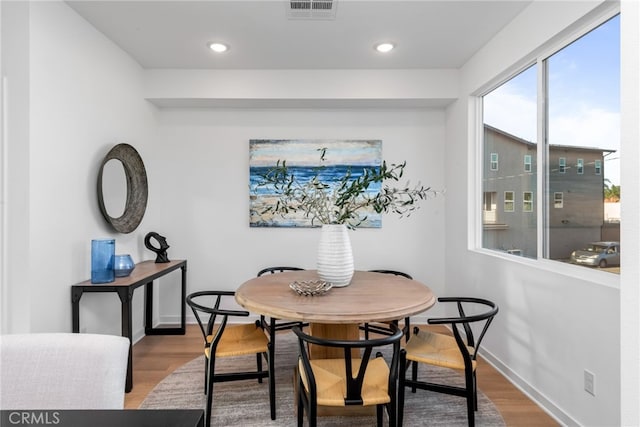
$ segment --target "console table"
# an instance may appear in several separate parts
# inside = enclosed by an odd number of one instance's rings
[[[121,302],[121,334],[133,343],[132,316],[131,304],[134,290],[141,286],[145,285],[145,318],[144,322],[146,335],[185,335],[185,309],[187,260],[175,260],[167,263],[156,263],[152,261],[144,261],[137,264],[129,276],[116,278],[114,282],[99,284],[94,284],[89,280],[71,286],[72,314],[72,330],[75,334],[80,332],[79,302],[84,292],[116,292]],[[181,314],[181,322],[180,327],[163,327],[153,328],[153,281],[172,272],[181,268],[181,298],[180,302]],[[133,386],[132,375],[132,345],[129,350],[127,374],[125,391],[129,392]]]

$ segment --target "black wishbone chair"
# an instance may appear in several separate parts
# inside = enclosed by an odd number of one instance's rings
[[[299,345],[299,359],[297,373],[297,426],[302,427],[304,422],[304,413],[306,412],[310,427],[316,427],[317,406],[376,406],[377,427],[382,426],[384,410],[386,407],[390,426],[396,426],[398,358],[403,332],[392,324],[393,335],[367,340],[346,340],[326,339],[305,334],[298,326],[292,329],[298,337]],[[331,359],[309,359],[308,344],[344,349],[344,358]],[[391,364],[389,366],[378,350],[375,357],[371,358],[373,349],[392,346]],[[358,351],[351,351],[355,349],[362,350],[362,357]]]
[[[304,327],[309,324],[297,321],[288,321],[270,317],[267,320],[267,317],[261,314],[260,319],[262,326],[268,334],[271,342],[273,343],[275,349],[276,331],[289,330],[295,326]],[[257,273],[257,277],[267,274],[275,274],[287,271],[303,271],[303,268],[286,266],[278,266],[276,267],[268,267],[261,270]]]
[[[405,387],[410,387],[415,394],[417,388],[427,390],[459,396],[466,398],[468,422],[470,427],[475,426],[475,412],[477,408],[476,360],[482,340],[498,310],[498,306],[489,300],[469,297],[438,297],[439,302],[456,304],[460,316],[454,317],[428,319],[429,324],[450,325],[453,335],[432,332],[415,328],[410,340],[400,352],[400,365],[398,399],[398,426],[402,427]],[[417,380],[418,368],[420,363],[463,371],[465,378],[465,387],[460,387]],[[473,323],[481,331],[475,341],[472,327]],[[410,379],[406,378],[408,365],[412,367]]]
[[[390,322],[372,323],[365,323],[359,328],[364,331],[365,339],[369,339],[369,333],[372,332],[384,335],[389,335],[393,334],[388,324],[392,323],[399,327],[399,320],[395,320]],[[378,273],[389,274],[404,277],[412,281],[412,276],[406,273],[394,270],[380,269],[369,270],[369,271]],[[410,317],[406,317],[404,320],[404,325],[402,329],[405,335],[405,340],[408,341],[411,334]]]
[[[214,383],[252,379],[256,379],[261,383],[263,378],[268,378],[269,386],[270,416],[272,420],[276,420],[275,395],[274,352],[273,344],[268,339],[259,321],[246,324],[228,324],[229,318],[238,317],[249,317],[249,311],[224,309],[220,307],[225,298],[233,299],[234,291],[201,291],[187,295],[186,302],[191,308],[196,318],[204,339],[205,369],[205,391],[206,397],[205,420],[205,426],[209,427],[211,422]],[[256,370],[230,373],[215,373],[216,358],[238,356],[256,354]],[[262,360],[263,356],[267,362],[267,370],[263,369]]]

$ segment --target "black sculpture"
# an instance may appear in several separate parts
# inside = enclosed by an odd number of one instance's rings
[[[166,243],[166,238],[158,233],[154,232],[149,232],[145,237],[144,242],[146,247],[157,254],[155,262],[158,263],[166,263],[170,261],[167,255],[167,250],[170,246]],[[151,238],[153,238],[159,243],[160,247],[158,248],[154,247],[151,243]]]

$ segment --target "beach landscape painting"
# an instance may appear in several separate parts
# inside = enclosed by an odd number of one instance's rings
[[[249,143],[250,162],[250,227],[318,227],[323,224],[313,223],[300,212],[277,216],[270,212],[264,213],[265,209],[278,201],[273,187],[260,185],[261,177],[271,168],[275,167],[278,161],[285,161],[290,173],[294,174],[298,180],[308,181],[317,174],[321,181],[328,184],[331,189],[349,169],[354,179],[362,175],[365,169],[379,168],[382,162],[382,140],[333,140],[291,139],[284,140],[268,139],[251,139]],[[365,221],[358,227],[381,228],[381,215],[372,209],[361,214]],[[377,194],[381,188],[381,183],[376,183],[367,190],[372,194]],[[322,151],[325,155],[321,161]]]

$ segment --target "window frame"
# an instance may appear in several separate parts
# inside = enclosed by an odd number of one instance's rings
[[[523,195],[522,212],[525,213],[533,213],[534,200],[533,195],[533,191],[523,191]],[[527,195],[531,196],[527,200]],[[526,207],[529,205],[529,208]]]
[[[598,159],[597,158],[594,162],[594,174],[597,175],[602,175],[602,161]]]
[[[554,192],[553,195],[553,208],[556,209],[563,209],[564,205],[564,192]]]
[[[524,154],[524,172],[531,172],[532,170],[532,157],[530,154],[526,154],[525,156]]]
[[[549,209],[553,209],[553,204],[547,189],[550,170],[548,145],[543,143],[547,121],[545,105],[546,82],[543,77],[546,72],[546,60],[556,53],[621,13],[619,4],[611,3],[601,5],[586,19],[577,21],[556,37],[550,39],[517,62],[511,64],[482,83],[470,94],[469,113],[475,124],[470,127],[469,142],[475,157],[474,167],[475,171],[472,182],[476,192],[469,195],[469,201],[476,200],[468,206],[470,214],[469,223],[474,232],[468,236],[469,249],[494,257],[535,266],[544,270],[563,273],[573,277],[588,278],[609,287],[619,289],[619,275],[592,270],[546,258],[548,251],[544,248],[548,241],[548,227]],[[537,140],[543,142],[538,145],[536,160],[539,167],[544,167],[537,172],[536,189],[544,191],[534,191],[534,201],[538,203],[534,207],[537,217],[537,255],[533,257],[515,257],[498,250],[483,247],[483,231],[481,205],[483,194],[483,161],[484,156],[483,133],[484,126],[483,117],[483,97],[535,64],[538,68],[537,86],[538,90],[537,115]],[[599,172],[603,173],[604,163]]]
[[[490,212],[495,212],[497,209],[497,203],[494,203],[495,200],[497,200],[497,193],[495,192],[484,192],[483,195],[483,211]],[[487,209],[487,205],[489,208],[491,209]],[[489,203],[486,202],[488,201]]]
[[[490,171],[499,171],[499,153],[493,152],[491,153],[490,154]],[[495,156],[495,161],[494,159]]]
[[[515,191],[510,190],[506,190],[504,191],[503,200],[503,212],[508,213],[516,212],[515,211],[515,202],[516,204],[515,195]],[[509,211],[507,208],[507,203],[511,203],[511,208]],[[507,194],[511,194],[511,199],[507,199]]]
[[[576,162],[576,173],[579,175],[583,175],[584,173],[584,159],[580,158],[578,158]]]
[[[566,157],[559,157],[558,160],[558,173],[563,174],[567,173],[566,172]]]

